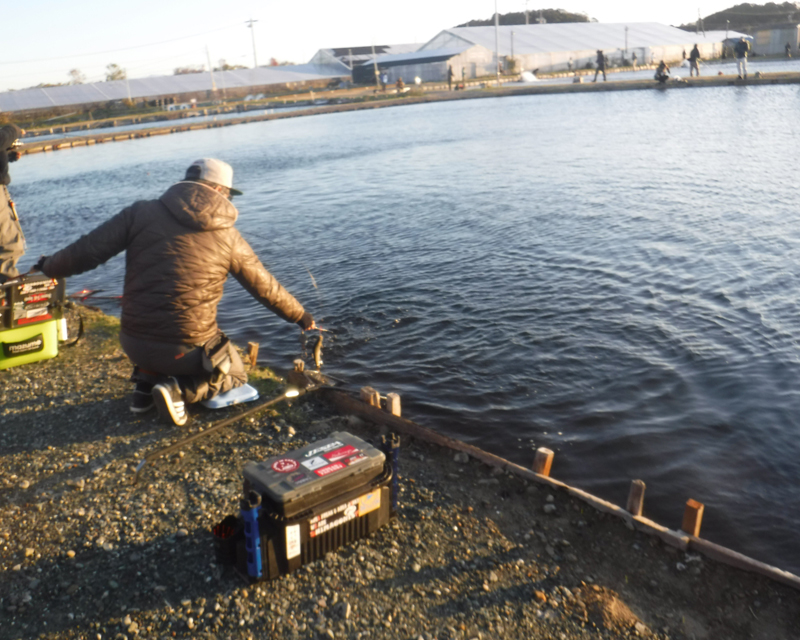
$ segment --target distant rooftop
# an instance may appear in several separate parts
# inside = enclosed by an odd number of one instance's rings
[[[655,46],[663,46],[718,42],[724,41],[724,31],[721,39],[718,32],[707,32],[705,36],[658,23],[607,23],[584,22],[523,25],[499,25],[499,52],[501,56],[510,55],[512,43],[512,31],[514,53],[521,55],[562,51],[601,50],[608,51]],[[495,26],[490,26],[476,27],[459,27],[445,30],[421,47],[420,51],[451,46],[454,39],[474,45],[479,45],[491,51],[495,51]],[[743,34],[729,32],[729,37],[738,37]]]
[[[86,84],[27,89],[0,93],[0,111],[7,112],[22,111],[130,99],[137,100],[212,90],[212,79],[208,72],[200,73],[162,76]],[[259,67],[255,69],[241,69],[212,73],[217,90],[277,85],[348,76],[350,70],[340,63],[312,64]]]

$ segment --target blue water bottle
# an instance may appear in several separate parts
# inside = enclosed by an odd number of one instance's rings
[[[252,578],[261,578],[263,573],[262,568],[262,560],[260,536],[258,522],[261,500],[260,495],[254,491],[250,491],[246,499],[243,499],[240,504],[242,518],[244,523],[244,528],[248,575]]]

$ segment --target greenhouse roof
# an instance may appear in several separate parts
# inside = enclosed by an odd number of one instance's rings
[[[512,32],[514,53],[520,55],[565,51],[580,51],[601,49],[605,51],[658,46],[683,45],[698,43],[721,42],[718,32],[709,32],[705,36],[658,23],[609,23],[581,22],[526,25],[503,25],[498,27],[499,55],[510,55]],[[441,48],[441,36],[448,34],[467,43],[483,46],[491,51],[495,50],[495,26],[483,26],[479,27],[459,27],[445,30],[421,48]],[[742,34],[730,33],[731,37],[737,37]]]
[[[161,96],[212,90],[212,78],[208,72],[200,73],[152,77],[74,85],[27,89],[0,93],[0,111],[9,112],[130,99],[155,98]],[[295,83],[348,76],[350,72],[346,65],[336,64],[326,65],[304,64],[270,67],[259,67],[255,69],[240,69],[213,73],[213,79],[217,90]]]

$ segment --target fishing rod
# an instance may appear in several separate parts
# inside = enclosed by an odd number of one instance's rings
[[[146,455],[136,467],[132,484],[137,485],[142,469],[149,464],[164,456],[179,450],[200,439],[216,432],[236,422],[282,401],[296,398],[311,392],[322,386],[322,384],[313,384],[304,388],[290,387],[280,395],[257,405],[237,415],[219,422],[204,430],[182,439],[173,444]]]

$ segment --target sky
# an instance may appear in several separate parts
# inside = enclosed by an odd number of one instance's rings
[[[139,0],[133,3],[110,0],[0,0],[0,13],[4,27],[0,63],[0,91],[26,88],[42,83],[67,83],[70,69],[79,69],[89,83],[105,79],[106,66],[113,63],[125,69],[131,78],[173,74],[174,68],[188,66],[218,66],[220,60],[252,67],[254,63],[253,34],[258,65],[268,64],[271,59],[305,64],[320,48],[427,42],[441,31],[473,19],[488,19],[494,14],[495,0],[306,0],[302,3],[273,0]],[[676,0],[666,3],[624,2],[620,0],[558,0],[548,5],[522,0],[496,0],[500,14],[545,8],[558,8],[587,15],[605,23],[656,22],[675,25],[696,21],[699,9],[703,17],[737,4],[739,0],[690,0]],[[255,20],[252,31],[245,22]]]

